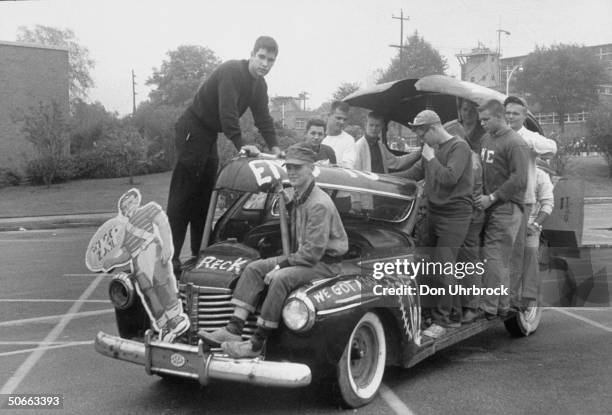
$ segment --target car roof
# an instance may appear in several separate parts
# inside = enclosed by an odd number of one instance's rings
[[[380,113],[389,121],[394,121],[406,126],[411,122],[418,113],[424,109],[432,109],[439,115],[443,123],[457,118],[457,98],[467,99],[481,105],[488,101],[493,99],[502,103],[507,96],[500,92],[480,85],[443,75],[431,75],[416,79],[405,79],[381,84],[359,90],[342,99],[350,105],[368,109]],[[526,124],[527,128],[531,130],[541,132],[541,128],[530,112]]]
[[[416,198],[417,184],[413,181],[392,176],[344,168],[336,166],[320,166],[316,165],[314,172],[317,184],[322,188],[361,192],[370,194],[386,196],[399,199],[410,200]],[[285,183],[289,183],[286,171],[281,160],[276,160],[256,158],[239,157],[231,160],[220,171],[216,182],[215,189],[225,189],[251,193],[262,192],[272,192],[273,183],[279,180]]]

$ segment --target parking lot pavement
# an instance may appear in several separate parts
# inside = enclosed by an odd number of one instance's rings
[[[89,273],[83,265],[84,247],[94,230],[85,228],[18,233],[0,233],[0,263],[5,264],[0,275],[1,296],[0,305],[0,389],[5,393],[55,393],[64,395],[64,413],[73,414],[91,413],[139,414],[172,412],[177,413],[232,413],[275,414],[296,413],[317,414],[338,413],[338,408],[321,397],[317,388],[290,390],[263,388],[219,382],[203,388],[193,382],[167,381],[146,375],[143,368],[101,356],[93,350],[92,342],[98,330],[116,334],[113,313],[107,298],[106,277]],[[440,352],[410,369],[388,369],[380,395],[369,405],[353,412],[385,414],[412,413],[416,414],[565,413],[606,413],[612,404],[609,386],[612,381],[612,357],[609,346],[612,340],[612,309],[591,307],[580,309],[546,309],[538,332],[528,338],[512,339],[501,325]]]

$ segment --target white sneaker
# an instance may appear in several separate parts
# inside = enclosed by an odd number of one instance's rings
[[[442,336],[446,333],[446,329],[443,327],[434,323],[425,330],[422,334],[429,337],[436,339]]]
[[[190,322],[189,319],[185,313],[181,313],[169,320],[167,326],[168,331],[164,330],[163,341],[169,342],[173,342],[175,338],[179,336],[188,330],[190,326]]]

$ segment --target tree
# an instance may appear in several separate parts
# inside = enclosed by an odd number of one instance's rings
[[[347,129],[351,131],[354,135],[359,135],[356,139],[360,137],[359,130],[365,126],[367,113],[370,111],[360,108],[352,107],[350,110],[346,121]],[[355,82],[352,83],[348,82],[344,82],[336,89],[331,98],[338,101],[343,99],[347,96],[360,89],[360,84]],[[348,129],[349,126],[352,129]]]
[[[587,128],[589,132],[589,141],[593,144],[595,144],[600,152],[604,154],[608,165],[608,178],[612,177],[612,111],[603,106],[592,112],[587,120]]]
[[[174,126],[182,111],[181,108],[165,105],[154,105],[149,100],[139,105],[132,121],[140,133],[150,142],[149,153],[149,161],[157,164],[156,170],[167,170],[171,168],[174,162],[174,147],[175,131]]]
[[[353,82],[355,83],[345,82],[339,86],[333,94],[332,97],[333,100],[339,101],[343,99],[347,96],[360,89],[359,83]]]
[[[163,61],[160,69],[154,68],[152,76],[146,82],[147,86],[152,84],[155,88],[149,94],[152,103],[175,106],[183,106],[192,98],[201,84],[221,62],[214,52],[207,47],[191,45],[181,45],[176,50],[167,52],[168,60]]]
[[[544,111],[556,112],[559,116],[559,126],[562,134],[564,130],[564,122],[565,114],[586,109],[593,105],[597,102],[596,85],[604,81],[605,69],[600,60],[588,49],[582,46],[566,44],[561,44],[548,47],[536,47],[535,51],[528,55],[523,64],[523,72],[518,75],[517,82],[518,89],[530,95],[530,101],[539,103]]]
[[[23,116],[23,125],[22,130],[38,154],[37,158],[30,161],[26,169],[28,175],[36,182],[41,181],[48,187],[57,179],[68,178],[63,176],[67,166],[69,140],[68,135],[69,129],[67,119],[61,105],[54,100],[50,103],[39,102],[39,105]]]
[[[382,74],[378,80],[378,84],[407,78],[419,78],[427,75],[438,74],[444,74],[448,67],[447,62],[434,47],[415,31],[414,34],[408,37],[403,49],[403,64],[400,64],[400,50],[392,60],[387,69],[382,70]]]
[[[85,151],[92,150],[105,136],[108,131],[118,127],[119,121],[117,114],[108,112],[100,102],[91,103],[87,103],[80,99],[76,99],[73,103],[72,112],[70,119],[70,150],[71,154],[79,154]]]
[[[56,46],[67,47],[69,54],[69,90],[71,103],[78,98],[86,98],[88,90],[94,86],[94,82],[90,74],[90,70],[94,68],[95,62],[89,56],[89,50],[85,47],[79,44],[74,32],[70,29],[62,29],[41,25],[37,25],[32,29],[22,26],[18,27],[17,41],[21,42],[36,43],[52,46]]]

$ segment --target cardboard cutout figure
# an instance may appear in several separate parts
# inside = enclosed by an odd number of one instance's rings
[[[150,202],[141,207],[141,195],[138,189],[132,187],[118,199],[118,216],[104,223],[93,236],[88,246],[86,254],[86,265],[92,271],[108,271],[117,266],[131,264],[136,287],[154,327],[160,334],[161,339],[170,342],[187,330],[190,325],[187,315],[183,313],[182,304],[178,298],[177,283],[173,271],[171,260],[174,251],[169,223],[166,214],[156,202]]]

